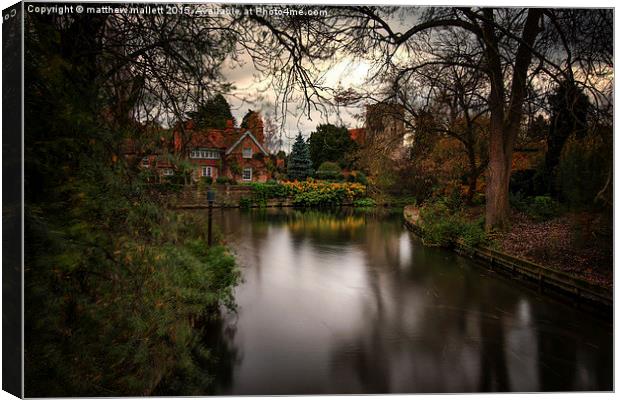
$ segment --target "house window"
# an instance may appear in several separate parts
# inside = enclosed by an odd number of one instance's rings
[[[195,150],[190,151],[190,158],[199,159],[219,159],[220,157],[219,151],[215,150],[199,149]]]
[[[246,147],[248,148],[243,148],[243,158],[252,158],[253,152],[251,147]]]
[[[174,173],[173,169],[169,168],[165,168],[164,170],[163,168],[162,174],[165,176],[170,176],[174,175]]]
[[[252,168],[247,167],[249,168],[243,168],[243,173],[242,177],[244,181],[251,181],[252,179]]]
[[[149,159],[148,157],[144,157],[141,162],[141,165],[144,167],[148,168],[150,166]]]
[[[212,167],[210,166],[205,166],[207,167],[202,167],[202,176],[205,177],[212,177]]]

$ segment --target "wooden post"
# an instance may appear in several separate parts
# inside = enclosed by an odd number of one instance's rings
[[[211,247],[212,245],[212,217],[213,203],[215,199],[215,193],[210,187],[207,193],[208,205],[208,246]]]

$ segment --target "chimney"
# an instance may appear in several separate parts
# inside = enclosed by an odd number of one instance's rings
[[[182,149],[182,141],[181,136],[179,132],[175,130],[173,134],[173,145],[175,153],[180,153]]]
[[[248,122],[248,128],[252,133],[259,143],[264,144],[264,132],[263,130],[264,126],[263,121],[261,115],[257,112],[255,112]]]

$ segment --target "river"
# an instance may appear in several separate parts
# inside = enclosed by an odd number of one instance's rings
[[[425,247],[405,228],[400,214],[381,215],[350,210],[330,211],[270,209],[266,210],[219,210],[214,213],[216,223],[237,256],[244,280],[236,289],[237,313],[227,313],[225,322],[226,344],[234,358],[228,377],[219,379],[215,394],[228,395],[421,393],[434,392],[613,390],[613,324],[494,274],[448,250]]]

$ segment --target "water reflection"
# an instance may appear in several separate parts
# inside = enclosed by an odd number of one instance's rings
[[[578,390],[612,390],[612,332],[611,325],[498,278],[448,251],[424,247],[403,227],[399,216],[346,212],[326,212],[290,210],[263,210],[259,211],[223,211],[217,214],[218,223],[242,263],[244,282],[235,292],[240,312],[233,318],[237,328],[231,344],[238,352],[231,381],[219,389],[219,394],[295,394],[362,393]]]

